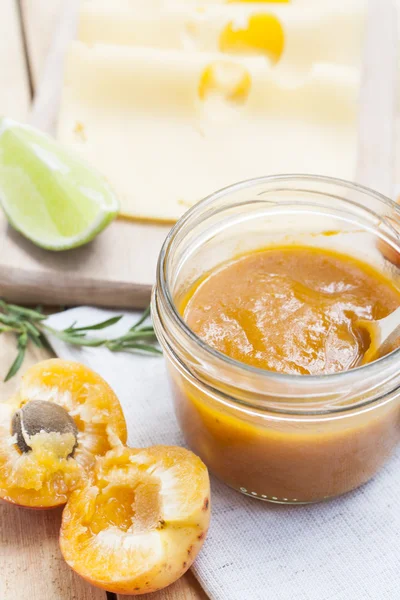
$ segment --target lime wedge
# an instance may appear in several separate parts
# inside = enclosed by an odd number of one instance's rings
[[[32,127],[4,118],[0,122],[0,202],[11,225],[22,234],[39,246],[52,250],[64,250],[80,246],[90,241],[114,219],[119,209],[118,200],[105,178],[78,157],[62,147],[55,140]]]

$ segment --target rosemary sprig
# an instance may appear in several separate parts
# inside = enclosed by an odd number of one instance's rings
[[[158,346],[154,330],[152,325],[143,325],[150,313],[150,308],[146,310],[135,324],[122,336],[115,338],[105,338],[90,337],[87,332],[103,330],[119,322],[123,315],[117,316],[98,323],[87,326],[76,327],[76,322],[62,330],[57,330],[46,323],[47,317],[40,309],[34,310],[8,303],[0,299],[0,333],[14,333],[17,339],[17,355],[6,376],[5,381],[9,380],[17,373],[23,362],[29,342],[41,348],[50,348],[46,335],[50,334],[69,344],[81,347],[104,347],[114,352],[138,352],[154,354],[163,354]]]

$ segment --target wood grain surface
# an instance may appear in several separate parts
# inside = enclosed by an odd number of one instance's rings
[[[105,594],[91,586],[71,571],[62,558],[58,544],[61,513],[60,509],[41,511],[18,508],[6,503],[0,503],[0,563],[1,567],[0,586],[0,600],[106,600]],[[16,343],[13,336],[3,334],[0,339],[0,401],[5,400],[16,391],[20,378],[19,374],[13,379],[5,384],[3,379],[15,355]],[[33,347],[28,351],[23,370],[35,363],[50,356],[47,352]]]
[[[169,228],[161,225],[148,225],[123,221],[114,222],[92,242],[81,248],[65,252],[51,252],[38,248],[11,228],[1,212],[0,217],[0,295],[18,303],[34,303],[72,305],[90,304],[116,308],[145,308],[149,303],[151,288],[155,281],[155,269],[160,248]]]
[[[192,573],[190,571],[174,584],[160,592],[138,596],[117,595],[118,600],[188,600],[207,600],[208,596],[204,592]]]

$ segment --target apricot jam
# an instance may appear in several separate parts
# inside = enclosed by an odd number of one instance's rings
[[[400,207],[391,200],[361,185],[320,176],[281,175],[256,178],[216,192],[190,209],[166,237],[158,262],[157,281],[152,298],[152,315],[156,333],[164,352],[177,420],[189,446],[221,481],[252,498],[279,503],[310,503],[334,497],[354,489],[371,479],[387,460],[400,440],[400,348],[370,363],[367,352],[371,340],[365,338],[366,322],[387,316],[400,305],[400,263],[391,259],[400,252]]]
[[[369,266],[350,257],[318,248],[293,246],[268,249],[243,256],[209,274],[190,290],[181,308],[185,320],[192,330],[209,345],[236,360],[266,370],[289,374],[318,375],[338,372],[352,368],[367,351],[366,340],[356,325],[359,319],[376,320],[385,317],[400,305],[400,293],[391,282]]]
[[[356,327],[357,319],[381,319],[400,305],[400,293],[392,282],[368,265],[348,256],[319,248],[293,246],[267,249],[245,255],[211,272],[192,287],[180,308],[183,318],[193,331],[211,347],[242,363],[273,372],[301,375],[331,374],[351,369],[367,349]],[[270,420],[267,427],[256,419],[236,415],[188,382],[173,378],[177,401],[177,414],[189,445],[202,457],[216,475],[233,487],[265,499],[288,502],[309,502],[343,493],[368,480],[387,456],[399,435],[398,411],[394,414],[392,408],[380,410],[374,418],[360,414],[345,425],[339,421],[317,422],[298,421],[284,426],[278,421]]]

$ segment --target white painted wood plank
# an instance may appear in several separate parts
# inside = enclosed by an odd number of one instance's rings
[[[26,66],[25,56],[18,9],[17,0],[0,0],[0,7],[0,115],[6,115],[16,119],[24,120],[26,118],[30,102],[30,96],[29,81]]]
[[[35,90],[42,75],[45,61],[53,41],[53,37],[57,27],[62,9],[68,4],[68,0],[20,0],[22,14],[30,65],[32,80]]]
[[[395,3],[391,0],[370,0],[368,4],[369,10],[367,25],[360,104],[358,160],[357,181],[391,197],[394,193],[396,134],[396,121],[398,105],[397,87],[398,83],[398,23]]]
[[[26,25],[27,29],[31,29],[30,46],[36,58],[33,63],[37,62],[40,55],[41,69],[38,62],[36,66],[36,73],[41,72],[35,95],[30,118],[32,124],[50,133],[54,133],[59,109],[62,87],[64,64],[64,58],[68,47],[75,33],[80,0],[68,0],[68,2],[63,2],[56,21],[49,30],[47,19],[47,26],[44,30],[47,36],[51,37],[47,45],[48,50],[44,56],[43,51],[44,44],[40,43],[40,50],[33,50],[41,32],[41,28],[38,16],[36,14],[36,30],[31,26]],[[25,23],[29,22],[30,17],[28,12],[23,12]],[[42,12],[46,10],[42,2]],[[33,0],[29,0],[30,7]]]

